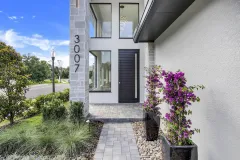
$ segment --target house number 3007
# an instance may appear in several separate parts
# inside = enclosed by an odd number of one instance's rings
[[[79,42],[80,44],[80,39],[79,35],[75,35],[75,39],[74,43],[75,41],[74,50],[75,53],[74,58],[75,65],[76,67],[75,71],[76,73],[80,65],[79,63],[80,61],[80,54],[79,56],[80,49]]]

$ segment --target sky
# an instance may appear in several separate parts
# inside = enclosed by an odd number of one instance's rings
[[[42,60],[51,61],[51,51],[54,47],[56,54],[56,60],[63,60],[63,67],[69,66],[69,23],[69,0],[5,0],[1,0],[0,9],[0,41],[4,41],[9,45],[13,46],[21,55],[28,54],[34,55],[38,57]],[[132,24],[124,23],[124,27],[122,27],[126,29],[121,30],[121,35],[127,36],[133,34],[127,32],[132,30]],[[94,26],[91,18],[89,22],[89,34],[91,38],[95,36]],[[89,63],[91,66],[94,62],[94,59],[90,57]],[[110,28],[106,26],[110,25],[107,23],[105,28]]]
[[[49,61],[51,58],[50,53],[53,47],[56,53],[56,60],[63,60],[63,66],[66,67],[69,65],[69,4],[69,0],[6,0],[2,0],[0,7],[0,41],[3,41],[12,46],[21,54],[27,54],[29,53],[38,57],[42,60]]]

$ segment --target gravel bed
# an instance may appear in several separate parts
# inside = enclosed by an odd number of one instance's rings
[[[140,156],[141,156],[141,160],[163,160],[162,156],[161,143],[160,137],[155,141],[146,141],[146,134],[144,124],[144,122],[142,121],[138,122],[136,122],[132,123],[133,128],[135,136],[137,143],[138,148]]]

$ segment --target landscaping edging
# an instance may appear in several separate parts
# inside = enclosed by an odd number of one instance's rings
[[[101,133],[104,123],[99,121],[91,121],[90,124],[90,126],[94,124],[95,125],[97,125],[97,129],[98,128],[96,133],[95,134],[95,140],[92,140],[93,146],[89,151],[90,152],[88,152],[84,155],[83,159],[85,158],[87,160],[93,160],[96,149],[100,138]]]

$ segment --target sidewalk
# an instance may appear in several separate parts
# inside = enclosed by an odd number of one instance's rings
[[[133,130],[131,123],[132,121],[136,121],[143,120],[143,112],[141,104],[91,104],[89,109],[90,113],[90,119],[95,120],[99,120],[105,122],[103,127],[97,148],[95,153],[94,160],[140,160],[138,149],[134,135]]]
[[[125,122],[127,123],[105,123],[103,127],[98,145],[96,151],[94,158],[94,160],[140,160],[140,158],[133,131],[132,126],[130,122]]]

